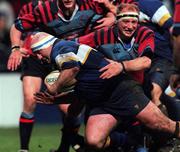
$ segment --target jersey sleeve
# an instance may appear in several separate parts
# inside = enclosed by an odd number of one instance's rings
[[[30,2],[29,4],[23,6],[23,7],[19,14],[17,19],[15,21],[15,26],[19,31],[23,32],[31,30],[37,27],[41,24],[43,24],[43,20],[42,20],[45,15],[45,12],[43,17],[42,12],[44,4],[45,6],[45,2],[42,2],[37,5],[38,6],[33,6],[33,3]],[[47,2],[46,2],[47,5],[49,3]]]
[[[79,37],[77,40],[79,43],[88,45],[94,48],[96,48],[101,45],[106,44],[113,43],[115,41],[113,31],[113,27],[109,28],[110,27],[105,27],[101,29],[99,29],[84,36]]]
[[[142,27],[144,26],[140,27],[138,31],[139,31],[137,36],[136,40],[138,43],[139,44],[138,51],[139,56],[147,56],[151,58],[153,54],[155,45],[154,38],[154,32],[148,28],[146,27]]]
[[[28,14],[32,12],[33,11],[33,7],[32,2],[30,2],[26,4],[22,6],[22,7],[18,15],[18,17],[22,17],[24,14]]]
[[[78,1],[80,8],[80,10],[87,10],[91,9],[92,10],[98,14],[102,14],[100,15],[104,14],[104,15],[109,11],[104,5],[104,4],[99,3],[92,0],[80,0]]]
[[[92,10],[93,9],[97,14],[106,14],[108,11],[108,9],[104,6],[105,5],[97,2],[95,2],[91,0],[87,0],[87,1],[90,5]]]
[[[170,28],[172,26],[173,22],[173,20],[170,14],[170,13],[166,7],[161,1],[157,0],[150,0],[152,1],[145,0],[141,0],[140,2],[139,0],[139,5],[141,12],[141,16],[144,16],[145,19],[149,20],[153,23],[157,24],[161,27],[166,28]],[[143,17],[142,18],[143,20]]]
[[[77,42],[81,44],[85,44],[91,46],[91,47],[95,47],[96,46],[95,35],[96,31],[94,32],[92,32],[86,35],[80,37],[76,39]]]
[[[91,52],[92,48],[86,45],[80,44],[80,45],[74,42],[70,41],[61,41],[58,45],[58,51],[59,53],[53,58],[55,58],[55,62],[57,66],[58,66],[60,70],[67,69],[75,67],[79,67],[80,68],[86,62],[90,52]]]
[[[15,26],[19,31],[23,32],[28,31],[36,27],[34,15],[31,13],[27,14],[26,14],[22,16],[17,18],[15,21]]]

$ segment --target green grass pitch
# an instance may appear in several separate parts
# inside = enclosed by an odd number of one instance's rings
[[[42,124],[44,125],[35,124],[33,130],[30,143],[30,152],[50,152],[48,151],[52,148],[57,148],[60,142],[60,129],[63,127],[59,125],[52,125]],[[0,128],[0,152],[17,152],[19,148],[19,141],[18,128]],[[83,132],[83,126],[80,131],[81,135]],[[70,152],[74,152],[71,148]]]

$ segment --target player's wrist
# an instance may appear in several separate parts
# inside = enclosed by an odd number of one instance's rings
[[[19,45],[15,45],[11,47],[11,52],[19,51],[20,50],[20,46]]]
[[[122,66],[122,71],[123,73],[127,73],[127,72],[124,62],[120,61],[120,63]]]

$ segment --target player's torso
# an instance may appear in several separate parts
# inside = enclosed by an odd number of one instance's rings
[[[49,28],[60,38],[66,38],[70,36],[72,37],[70,38],[74,38],[84,34],[89,25],[94,22],[102,16],[100,15],[96,15],[96,13],[92,10],[84,10],[82,11],[77,11],[75,15],[69,20],[64,20],[63,18],[59,16],[54,20],[53,20],[45,25]]]
[[[120,38],[118,35],[118,27],[116,26],[112,28],[110,28],[111,32],[107,30],[104,30],[104,40],[100,41],[102,42],[97,49],[98,49],[98,51],[105,55],[108,58],[117,61],[131,60],[138,57],[138,43],[135,42],[135,37],[132,38],[128,43],[124,43]],[[108,40],[111,36],[111,43],[107,40],[105,40],[105,36],[106,36]],[[107,33],[112,33],[114,34],[109,34]],[[102,34],[102,31],[101,32]]]
[[[47,14],[51,14],[48,16],[52,16],[51,18],[45,17],[43,17],[48,19],[44,20],[42,19],[41,29],[42,28],[55,35],[59,38],[64,38],[71,39],[77,37],[81,36],[79,35],[84,35],[85,33],[89,33],[92,28],[93,24],[95,24],[98,19],[102,18],[101,11],[101,10],[96,9],[84,0],[76,4],[76,6],[74,10],[69,17],[65,17],[63,13],[65,12],[63,12],[58,9],[56,1],[46,2],[46,8],[49,8]],[[41,11],[42,17],[43,15]]]

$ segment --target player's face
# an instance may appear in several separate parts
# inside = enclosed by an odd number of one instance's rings
[[[65,8],[68,9],[74,8],[75,4],[76,4],[76,0],[61,0]]]
[[[121,33],[123,37],[127,39],[132,37],[132,36],[136,30],[138,25],[138,20],[134,18],[127,18],[123,19],[122,17],[122,19],[118,21],[118,25],[120,32]]]
[[[43,54],[42,52],[43,52],[44,51],[40,51],[38,51],[42,53],[38,53],[36,53],[36,57],[40,60],[45,63],[49,63],[49,60],[46,55]]]

